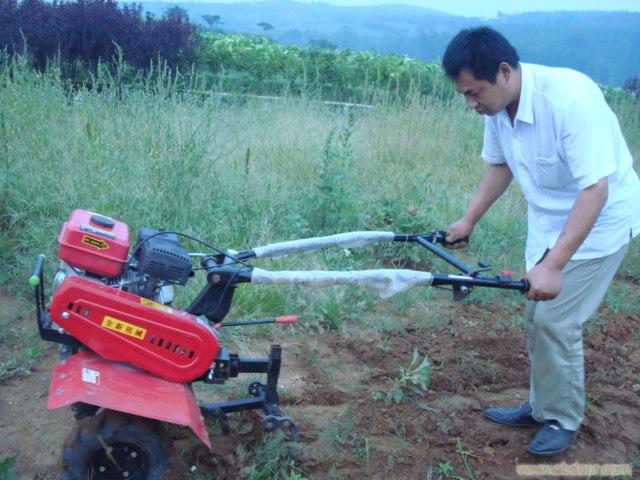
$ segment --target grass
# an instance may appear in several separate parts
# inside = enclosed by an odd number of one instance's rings
[[[640,302],[638,302],[638,297],[639,289],[637,285],[619,282],[614,282],[610,287],[606,295],[606,303],[610,311],[614,314],[631,315],[640,316]]]
[[[0,383],[16,376],[28,375],[37,361],[44,353],[44,346],[39,338],[32,308],[26,301],[3,296],[0,300],[0,345],[4,346],[0,351]]]
[[[239,460],[247,464],[242,470],[243,479],[252,480],[270,480],[274,479],[289,480],[303,480],[304,478],[300,470],[292,464],[288,457],[288,445],[283,432],[279,430],[273,435],[267,436],[261,443],[252,453],[250,458],[247,452],[242,449],[238,453]]]

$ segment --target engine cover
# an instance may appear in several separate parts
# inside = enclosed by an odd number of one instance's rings
[[[50,311],[51,319],[89,348],[106,359],[129,363],[167,380],[179,382],[189,382],[201,376],[210,367],[220,348],[216,333],[210,328],[202,324],[191,314],[79,276],[70,276],[64,280],[53,296]]]
[[[80,268],[94,274],[111,278],[118,276],[121,272],[126,262],[130,245],[128,227],[122,222],[84,210],[78,209],[72,212],[67,222],[65,222],[58,238],[59,248],[58,257],[72,266]]]

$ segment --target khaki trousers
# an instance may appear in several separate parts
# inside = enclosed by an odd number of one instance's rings
[[[582,326],[596,311],[628,249],[627,244],[615,253],[608,256],[595,259],[569,261],[563,272],[563,287],[558,297],[550,301],[533,302],[528,300],[525,307],[525,317],[528,334],[528,350],[531,367],[530,386],[530,401],[532,408],[532,416],[539,421],[557,420],[564,429],[577,430],[582,422],[585,408],[584,365]]]

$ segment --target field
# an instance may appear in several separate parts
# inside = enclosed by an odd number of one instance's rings
[[[399,100],[390,92],[378,94],[373,108],[329,106],[308,95],[269,101],[220,96],[158,83],[152,88],[125,88],[112,78],[93,90],[68,90],[53,70],[37,75],[19,58],[0,72],[0,247],[2,294],[0,317],[0,463],[0,476],[14,471],[19,478],[58,479],[56,463],[63,440],[73,421],[70,411],[45,411],[49,374],[56,357],[55,348],[38,340],[26,280],[38,252],[47,254],[47,272],[54,271],[57,233],[71,210],[80,207],[124,220],[133,232],[143,226],[181,231],[223,248],[243,249],[271,242],[351,230],[387,230],[416,233],[446,226],[461,214],[484,167],[479,159],[483,121],[457,100],[415,94]],[[223,343],[243,355],[265,355],[270,343],[281,343],[285,350],[281,391],[286,412],[299,424],[302,433],[300,459],[292,469],[285,465],[281,440],[262,436],[258,415],[238,415],[233,422],[234,436],[221,437],[214,422],[210,426],[214,447],[210,453],[186,430],[172,427],[182,478],[463,478],[514,478],[516,465],[540,462],[525,453],[531,431],[512,431],[483,421],[480,411],[490,405],[519,403],[527,397],[528,367],[519,295],[476,290],[464,303],[453,303],[449,294],[433,289],[415,289],[384,301],[359,288],[335,287],[321,289],[244,286],[240,288],[229,319],[244,319],[283,314],[300,314],[302,322],[296,327],[223,329]],[[631,464],[640,469],[638,392],[640,388],[639,281],[640,245],[636,240],[596,318],[586,326],[587,420],[569,452],[554,461]],[[510,267],[518,278],[524,273],[522,255],[526,227],[525,202],[513,186],[477,228],[464,260],[487,259],[498,271]],[[353,269],[402,266],[435,271],[449,271],[446,265],[414,247],[388,245],[326,252],[255,263],[266,269]],[[609,92],[635,159],[640,156],[640,105]],[[222,388],[195,389],[202,398],[243,395],[248,381],[237,380]],[[176,304],[185,306],[201,284],[197,282],[179,294]],[[6,460],[17,454],[13,467]]]

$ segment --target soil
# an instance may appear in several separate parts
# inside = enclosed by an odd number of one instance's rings
[[[350,329],[347,333],[326,332],[278,335],[285,352],[281,377],[281,399],[284,411],[297,423],[302,438],[297,464],[306,478],[383,479],[436,479],[449,464],[460,478],[491,479],[517,479],[516,465],[545,463],[634,464],[634,475],[640,476],[640,319],[633,315],[614,315],[604,307],[599,313],[599,321],[585,337],[587,408],[585,422],[569,450],[562,455],[541,459],[531,456],[525,448],[536,430],[507,428],[484,420],[481,413],[487,406],[513,406],[528,399],[528,365],[525,330],[516,322],[522,311],[500,312],[492,305],[446,304],[438,310],[439,322],[417,329],[409,317],[402,320],[396,330],[382,333],[371,330]],[[0,387],[0,459],[19,453],[14,469],[19,478],[58,478],[58,460],[62,442],[74,422],[71,410],[46,411],[48,379],[57,355],[52,344],[29,376],[12,378]],[[207,424],[214,448],[210,451],[187,428],[169,426],[179,459],[178,476],[182,478],[238,478],[263,439],[258,412],[231,416],[232,436],[222,436],[214,420]],[[399,374],[399,368],[408,366],[416,349],[421,360],[426,354],[431,362],[431,381],[426,391],[408,385],[399,404],[387,396]],[[264,335],[251,338],[251,351],[259,356],[267,353],[271,339]],[[240,382],[234,392],[233,379],[223,395],[231,395],[246,389],[247,382]],[[195,389],[198,396],[207,396],[211,391]]]

